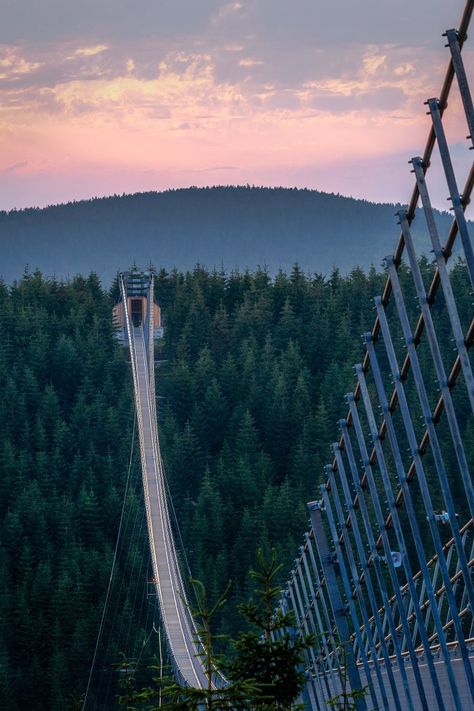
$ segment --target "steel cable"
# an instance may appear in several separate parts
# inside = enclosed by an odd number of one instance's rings
[[[118,529],[109,579],[97,637],[92,661],[82,708],[82,711],[85,710],[89,693],[99,647],[104,626],[105,618],[107,612],[115,569],[117,558],[118,550],[121,538],[122,528],[131,475],[135,440],[136,426],[136,417],[134,412],[132,437],[126,483],[122,505]]]

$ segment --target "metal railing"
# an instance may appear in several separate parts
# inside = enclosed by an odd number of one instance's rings
[[[294,610],[296,634],[314,633],[316,642],[306,655],[308,707],[323,710],[330,699],[365,687],[365,695],[353,696],[357,709],[474,709],[473,639],[474,487],[463,440],[467,419],[474,411],[474,383],[470,352],[474,336],[474,318],[463,332],[457,303],[459,287],[464,292],[474,289],[474,255],[465,214],[474,183],[474,165],[460,194],[442,120],[455,77],[469,133],[468,139],[474,146],[474,109],[461,53],[473,11],[474,1],[468,0],[458,29],[445,32],[451,58],[439,98],[426,101],[432,123],[423,156],[411,158],[415,184],[408,207],[396,213],[402,231],[394,254],[386,259],[387,279],[382,295],[375,297],[376,318],[371,330],[364,334],[365,357],[356,367],[355,390],[347,395],[348,414],[339,422],[341,437],[333,446],[334,461],[325,467],[326,483],[321,486],[321,498],[309,504],[311,524],[282,597],[281,606]],[[438,151],[455,218],[443,245],[440,238],[430,200],[427,175],[435,145]],[[426,287],[410,230],[419,200],[434,256],[434,268],[430,286]],[[462,285],[454,287],[448,263],[457,241],[463,257]],[[447,330],[453,340],[455,355],[446,346]],[[420,313],[414,320],[414,302]],[[433,393],[433,379],[439,392]],[[404,350],[397,344],[401,336]]]

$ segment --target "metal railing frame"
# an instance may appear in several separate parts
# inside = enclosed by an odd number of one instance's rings
[[[393,255],[386,259],[387,279],[382,294],[375,297],[376,316],[372,329],[364,335],[366,351],[362,363],[355,366],[357,379],[354,391],[346,396],[349,408],[346,418],[340,421],[341,437],[333,446],[334,460],[325,467],[326,483],[321,486],[321,499],[308,505],[312,522],[282,598],[295,612],[295,634],[314,633],[316,642],[305,658],[312,708],[325,708],[328,701],[341,693],[341,672],[345,666],[352,691],[367,685],[366,698],[355,699],[357,708],[403,709],[465,708],[466,698],[474,706],[473,641],[474,573],[474,488],[452,393],[462,372],[469,407],[474,413],[474,379],[469,354],[474,338],[474,318],[464,334],[447,265],[458,235],[470,284],[474,290],[474,254],[464,213],[474,186],[474,165],[466,178],[463,193],[459,192],[442,120],[454,79],[458,85],[470,139],[474,147],[474,109],[461,52],[474,8],[474,0],[468,0],[458,29],[445,32],[450,59],[439,99],[431,98],[426,102],[431,125],[423,156],[411,158],[415,183],[408,207],[396,213],[402,231]],[[434,147],[437,145],[454,217],[443,247],[438,233],[428,191],[427,175]],[[429,288],[425,290],[410,230],[419,199],[434,255],[435,269]],[[469,519],[463,526],[457,516],[446,457],[436,429],[444,413]],[[443,294],[443,305],[456,349],[449,371],[445,368],[432,309],[438,291]],[[421,313],[412,329],[398,272],[405,254]],[[406,352],[400,364],[391,332],[391,323],[402,331]],[[440,392],[433,407],[430,403],[427,383],[435,375]],[[417,348],[424,341],[431,360],[425,369],[421,363]],[[424,424],[414,423],[413,400]],[[437,664],[443,663],[446,682],[441,684]],[[424,538],[435,553],[426,561]],[[442,501],[445,509],[437,513],[434,501]],[[361,457],[362,469],[360,474],[356,456]],[[378,422],[375,411],[382,411]]]

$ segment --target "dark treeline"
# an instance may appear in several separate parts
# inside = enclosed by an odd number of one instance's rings
[[[288,571],[307,526],[306,501],[316,497],[324,464],[331,460],[330,442],[337,436],[337,420],[345,414],[344,393],[354,387],[353,365],[364,356],[359,336],[373,323],[372,297],[381,292],[386,277],[372,269],[367,275],[357,268],[344,278],[336,270],[328,277],[306,275],[297,267],[272,279],[265,271],[227,274],[198,267],[188,273],[158,271],[155,293],[165,316],[165,338],[157,352],[161,362],[157,372],[159,424],[167,474],[186,552],[194,576],[204,581],[211,596],[218,595],[232,578],[231,599],[221,614],[220,629],[234,635],[241,623],[234,606],[249,595],[248,571],[255,563],[255,549],[274,546]],[[95,275],[65,283],[28,273],[10,288],[0,285],[0,402],[2,427],[0,437],[0,706],[15,711],[27,708],[60,710],[77,707],[86,685],[109,575],[129,461],[133,424],[131,379],[125,351],[114,340],[110,316],[115,290],[104,291]],[[119,610],[129,636],[150,631],[143,619],[143,596],[124,587]],[[148,568],[119,557],[118,579],[136,582],[145,590]],[[472,311],[463,268],[459,264],[452,273],[463,320]],[[460,417],[471,461],[474,450],[474,433]],[[442,341],[449,344],[447,323],[439,318]],[[117,656],[123,645],[118,637],[108,650]],[[140,509],[139,494],[134,493],[130,505],[132,512]],[[143,531],[134,544],[146,556]],[[400,272],[407,294],[411,289],[404,267]],[[427,279],[433,270],[425,260],[421,266]],[[138,474],[137,452],[132,469]],[[460,397],[460,412],[468,409]]]

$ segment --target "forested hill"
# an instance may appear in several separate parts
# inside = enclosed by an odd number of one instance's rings
[[[213,188],[196,188],[110,197],[45,208],[0,213],[0,242],[2,246],[1,276],[9,283],[21,276],[25,263],[33,270],[38,267],[47,275],[55,275],[61,278],[95,270],[104,283],[110,284],[117,270],[125,268],[135,260],[142,265],[153,263],[168,268],[189,269],[198,262],[210,268],[223,266],[227,270],[267,266],[272,274],[281,268],[288,270],[297,262],[308,272],[329,273],[334,265],[346,273],[357,265],[365,269],[372,264],[378,267],[383,257],[393,249],[398,230],[394,214],[397,206],[390,204],[377,204],[317,191],[276,188],[217,187]],[[429,249],[421,226],[414,222],[414,233],[424,251]],[[444,235],[451,219],[447,212],[436,216]]]

